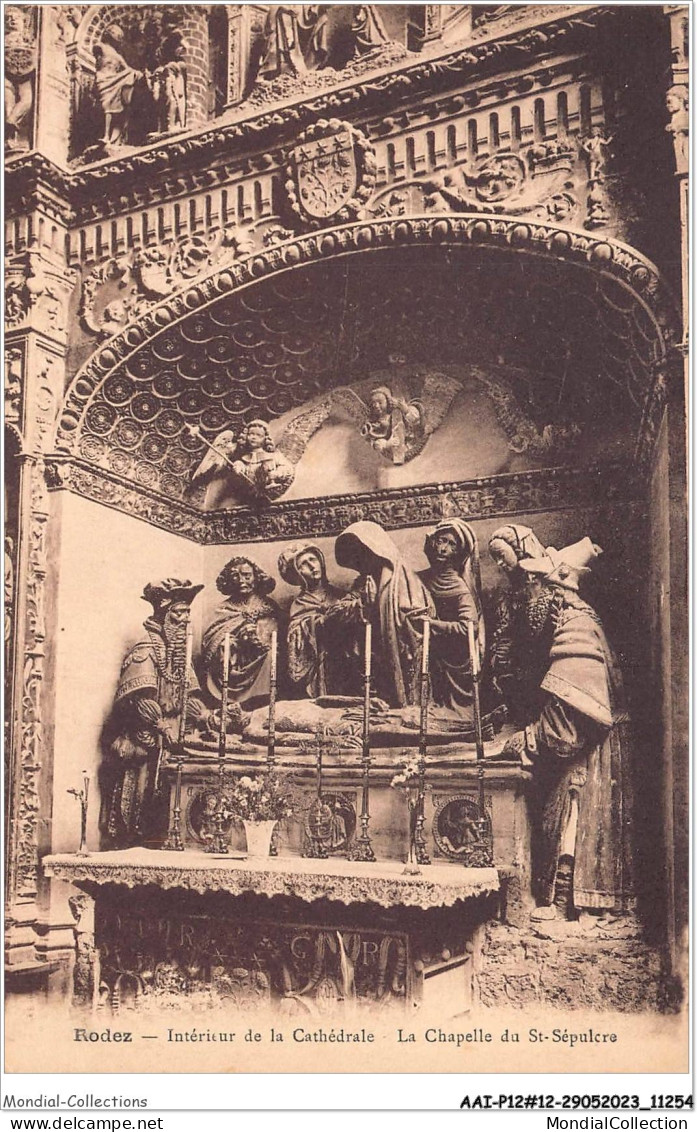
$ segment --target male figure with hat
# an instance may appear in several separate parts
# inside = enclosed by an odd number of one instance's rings
[[[130,649],[122,664],[110,725],[111,739],[109,750],[116,764],[109,794],[107,827],[110,838],[120,847],[139,845],[156,834],[155,778],[161,753],[172,748],[178,740],[187,636],[191,602],[204,586],[168,577],[161,582],[146,584],[142,597],[153,606],[153,614],[143,623],[148,635]],[[199,684],[192,667],[187,674],[187,722],[203,724],[210,715],[200,698],[189,693],[199,691]]]
[[[538,904],[533,919],[574,918],[579,911],[607,912],[627,908],[631,889],[630,853],[631,813],[628,773],[628,732],[620,670],[596,612],[578,595],[579,581],[602,551],[586,538],[559,551],[550,546],[542,556],[522,559],[518,564],[527,576],[527,631],[543,645],[547,655],[546,670],[540,685],[544,705],[524,729],[510,738],[501,754],[516,756],[533,770],[533,887]]]

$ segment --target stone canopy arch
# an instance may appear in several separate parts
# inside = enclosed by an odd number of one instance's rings
[[[349,224],[291,239],[211,273],[158,303],[99,349],[73,378],[60,414],[55,448],[150,490],[191,503],[187,484],[206,447],[184,426],[195,425],[206,440],[255,416],[270,420],[354,375],[380,367],[393,353],[406,354],[405,360],[446,364],[466,358],[485,366],[505,363],[545,385],[545,399],[564,405],[573,415],[594,414],[598,404],[621,416],[640,448],[670,344],[677,334],[677,313],[654,265],[625,245],[557,226],[475,214],[454,217],[428,216]]]

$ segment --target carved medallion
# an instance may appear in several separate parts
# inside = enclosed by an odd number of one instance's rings
[[[334,119],[326,120],[322,119],[304,132],[288,156],[286,189],[291,207],[300,218],[314,226],[319,226],[328,219],[347,220],[359,217],[374,188],[376,164],[373,149],[365,136],[350,124]]]
[[[356,826],[356,806],[355,799],[345,793],[323,792],[320,798],[315,797],[306,811],[303,822],[305,838],[303,856],[326,858],[333,855],[346,856],[354,837]]]
[[[440,798],[436,803],[432,824],[433,838],[439,855],[458,862],[467,867],[486,867],[491,865],[492,828],[491,797],[485,798],[485,813],[481,815],[477,798],[464,794],[455,794]]]

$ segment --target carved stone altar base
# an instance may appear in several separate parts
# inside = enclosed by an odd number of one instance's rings
[[[78,1002],[117,1013],[124,1005],[154,1009],[195,1004],[277,1008],[287,1015],[344,1013],[366,1004],[372,1009],[421,1005],[458,1013],[471,1005],[473,957],[484,920],[492,916],[499,880],[496,869],[464,869],[451,864],[433,866],[424,876],[406,876],[397,862],[366,863],[278,858],[260,866],[247,860],[219,859],[200,853],[181,854],[135,849],[80,858],[75,854],[46,857],[43,865],[48,876],[72,882],[95,899],[95,941],[81,935],[75,992]]]

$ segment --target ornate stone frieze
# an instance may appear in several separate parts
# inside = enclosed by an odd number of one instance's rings
[[[420,181],[426,207],[439,211],[462,211],[501,212],[513,215],[533,213],[542,219],[566,220],[571,216],[578,202],[574,194],[575,180],[572,174],[576,161],[575,145],[567,140],[533,144],[517,153],[497,153],[479,158],[465,166],[459,166],[431,180]],[[561,207],[564,200],[568,207]]]
[[[436,523],[446,516],[458,515],[471,520],[550,510],[603,507],[639,497],[641,489],[640,481],[627,476],[625,464],[609,463],[585,469],[555,468],[493,476],[477,480],[336,496],[273,503],[262,511],[243,508],[203,512],[132,484],[119,477],[71,459],[59,458],[47,461],[47,478],[50,489],[65,489],[186,538],[209,545],[336,536],[351,523],[371,519],[389,530]]]
[[[200,543],[206,542],[207,528],[206,516],[196,509],[181,502],[173,502],[165,496],[150,492],[145,486],[137,487],[113,474],[73,461],[53,461],[47,463],[46,475],[49,489],[66,489],[109,508],[121,511],[163,529]]]
[[[20,258],[9,262],[6,268],[5,287],[5,330],[37,329],[56,341],[64,342],[67,334],[67,312],[69,296],[75,281],[75,273],[46,259],[39,251],[30,251]]]
[[[298,104],[273,109],[249,119],[223,126],[139,152],[68,175],[36,155],[19,158],[8,171],[7,196],[14,209],[22,194],[22,185],[35,185],[38,178],[80,208],[81,221],[104,214],[104,201],[121,197],[124,210],[139,206],[143,193],[154,202],[167,196],[162,174],[168,179],[176,166],[178,179],[183,178],[181,191],[191,191],[196,185],[204,157],[210,184],[229,177],[229,170],[215,168],[213,164],[241,146],[249,142],[256,149],[288,144],[297,133],[323,117],[355,114],[359,107],[363,116],[374,113],[380,123],[385,121],[391,99],[418,98],[436,87],[444,93],[464,81],[482,80],[492,72],[532,63],[538,54],[562,50],[580,50],[594,41],[598,27],[617,16],[617,9],[600,7],[578,15],[572,14],[510,36],[488,40],[431,60],[422,60],[390,73],[345,85]],[[140,200],[134,200],[136,186]]]
[[[161,299],[171,294],[199,276],[204,276],[214,269],[219,269],[256,249],[250,233],[234,225],[201,236],[189,235],[150,247],[137,249],[119,257],[110,258],[96,266],[83,280],[79,313],[85,328],[103,338],[112,337]]]

